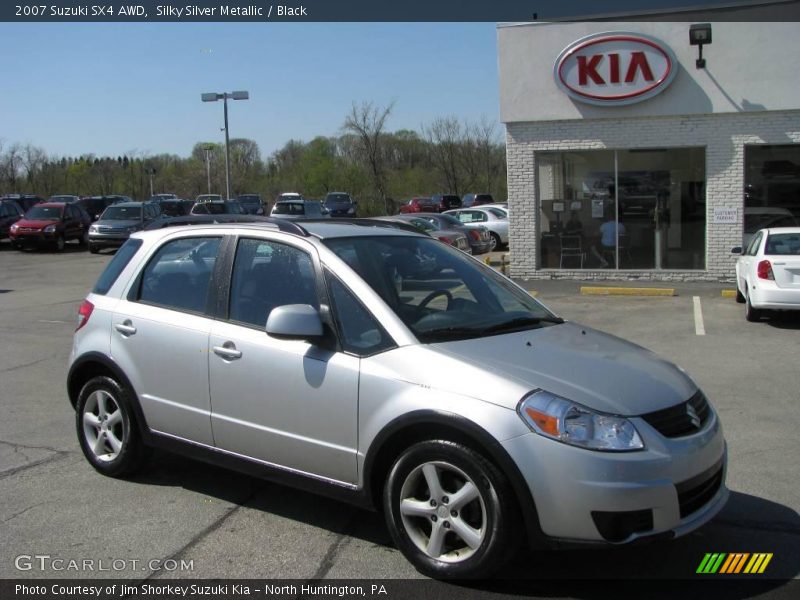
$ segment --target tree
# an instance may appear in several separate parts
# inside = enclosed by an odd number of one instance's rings
[[[383,108],[377,106],[370,102],[363,102],[360,106],[354,102],[350,112],[346,118],[343,126],[343,130],[357,136],[360,142],[363,159],[367,164],[372,177],[374,186],[385,209],[388,213],[388,199],[382,142],[382,137],[386,122],[393,109],[394,102]]]

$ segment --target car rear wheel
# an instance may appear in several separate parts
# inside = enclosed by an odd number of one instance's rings
[[[747,321],[752,322],[757,322],[761,320],[762,314],[762,310],[756,309],[752,306],[749,294],[745,297],[745,316]]]
[[[64,234],[59,234],[56,240],[55,245],[56,251],[61,252],[64,250],[65,246],[65,239],[63,235]]]
[[[482,455],[466,446],[445,440],[419,442],[401,454],[390,471],[384,491],[384,508],[388,527],[397,546],[411,563],[422,573],[431,577],[446,579],[461,578],[479,578],[489,576],[504,564],[516,547],[516,532],[520,525],[510,487],[504,475]]]
[[[745,303],[745,297],[742,293],[738,287],[738,283],[737,285],[736,294],[736,302],[742,304],[740,303]]]
[[[129,398],[129,392],[113,379],[104,375],[92,379],[85,384],[80,392],[76,408],[76,426],[81,449],[88,462],[100,473],[113,477],[123,477],[131,474],[140,468],[146,457],[146,450],[142,442]]]
[[[490,232],[490,251],[500,250],[499,249],[501,245],[501,241],[499,235],[493,232]]]

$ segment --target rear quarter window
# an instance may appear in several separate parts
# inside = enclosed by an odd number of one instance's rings
[[[107,294],[121,273],[142,245],[142,240],[138,239],[128,239],[117,251],[115,255],[106,267],[98,279],[92,292],[96,294],[103,295]]]

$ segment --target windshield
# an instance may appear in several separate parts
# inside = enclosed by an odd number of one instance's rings
[[[56,195],[50,197],[49,200],[51,202],[72,202],[76,200],[76,197],[71,195]]]
[[[62,207],[53,207],[33,206],[25,215],[25,219],[36,220],[49,220],[60,219],[62,215],[63,209]]]
[[[245,204],[259,204],[261,199],[257,196],[251,195],[243,195],[238,197],[238,202]]]
[[[273,208],[272,214],[300,215],[305,215],[304,204],[299,202],[278,202]]]
[[[344,193],[339,194],[329,194],[326,196],[325,203],[326,204],[344,203],[349,204],[351,203],[351,199],[349,195]]]
[[[131,207],[115,206],[111,206],[105,210],[101,216],[101,220],[141,220],[142,216],[142,206]]]
[[[461,252],[430,238],[385,235],[378,237],[336,238],[324,241],[327,246],[358,273],[393,310],[420,341],[429,343],[482,337],[552,325],[562,322],[529,295],[489,268],[478,264]]]

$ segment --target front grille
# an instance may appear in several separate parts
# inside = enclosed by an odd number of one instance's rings
[[[643,419],[665,437],[672,438],[687,436],[698,432],[704,427],[710,418],[711,412],[708,402],[703,393],[699,390],[688,401],[672,407],[642,415]]]
[[[683,518],[697,511],[710,501],[721,487],[723,475],[723,469],[722,458],[720,461],[710,468],[697,476],[675,485],[678,496],[680,512],[680,517]]]

